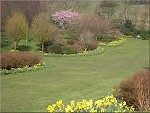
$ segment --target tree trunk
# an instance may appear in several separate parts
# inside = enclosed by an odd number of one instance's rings
[[[42,43],[42,55],[44,52],[44,43]]]
[[[18,42],[15,41],[14,44],[14,50],[16,51],[17,50]]]
[[[128,16],[128,10],[127,12],[128,8],[128,0],[124,0],[124,22],[127,20]]]
[[[28,38],[26,38],[26,42],[28,42]]]

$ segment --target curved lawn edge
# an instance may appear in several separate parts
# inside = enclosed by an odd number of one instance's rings
[[[29,71],[35,71],[43,69],[47,67],[52,67],[56,66],[52,63],[50,64],[43,62],[44,63],[35,64],[34,66],[28,67],[30,66],[25,66],[22,68],[12,68],[11,70],[3,69],[0,70],[0,74],[3,75],[14,74],[23,73]]]
[[[66,54],[58,54],[48,53],[44,53],[44,56],[48,56],[59,57],[66,57],[79,56],[89,56],[99,54],[103,52],[104,50],[105,49],[99,46],[98,48],[92,51],[84,51],[83,53],[73,54],[68,55]]]

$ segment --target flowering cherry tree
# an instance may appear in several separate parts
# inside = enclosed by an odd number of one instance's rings
[[[57,11],[51,16],[53,16],[53,20],[54,20],[56,24],[57,22],[59,26],[63,28],[67,27],[67,24],[72,24],[73,20],[76,19],[80,18],[80,14],[76,12],[69,10],[65,11],[61,10],[62,11]]]

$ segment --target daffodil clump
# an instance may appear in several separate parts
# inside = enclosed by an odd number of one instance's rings
[[[108,43],[100,42],[100,45],[105,46],[117,46],[121,44],[126,42],[126,39],[124,37],[120,37],[122,38],[119,38],[119,40],[110,42]]]
[[[53,104],[48,106],[47,109],[48,112],[130,112],[134,111],[134,110],[133,106],[129,107],[127,106],[125,101],[120,101],[120,102],[111,94],[110,96],[106,96],[104,97],[100,100],[95,101],[93,100],[87,100],[83,99],[81,102],[77,102],[73,100],[67,105],[65,106],[62,100],[60,100]]]
[[[16,50],[16,51],[13,49],[9,50],[11,52],[19,52],[19,50]]]
[[[29,66],[27,65],[22,68],[12,68],[9,70],[5,69],[1,69],[0,71],[1,75],[13,74],[22,73],[28,71],[33,71],[42,69],[48,66],[53,66],[53,64],[49,65],[48,64],[44,62],[45,63],[41,63],[33,65],[34,66]]]
[[[65,56],[86,56],[90,55],[88,56],[92,55],[99,54],[103,52],[104,50],[105,49],[100,47],[100,45],[97,49],[90,51],[86,51],[86,50],[81,53],[73,54],[68,54],[70,55],[66,54],[60,54],[48,53],[44,53],[45,56],[60,56],[58,57]]]

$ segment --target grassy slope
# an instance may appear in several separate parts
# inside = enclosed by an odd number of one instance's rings
[[[126,43],[120,46],[116,47],[107,47],[103,54],[93,56],[71,57],[45,57],[44,60],[49,63],[53,62],[56,66],[51,70],[48,68],[34,72],[29,72],[21,74],[5,76],[1,76],[2,86],[2,111],[14,111],[12,112],[19,111],[37,111],[35,112],[42,111],[46,111],[47,106],[53,102],[57,101],[58,99],[62,99],[67,102],[73,99],[77,100],[86,99],[97,99],[107,94],[112,93],[111,89],[116,85],[122,80],[128,77],[134,73],[142,70],[146,70],[145,68],[149,66],[149,43],[148,41],[132,39],[128,39]]]

